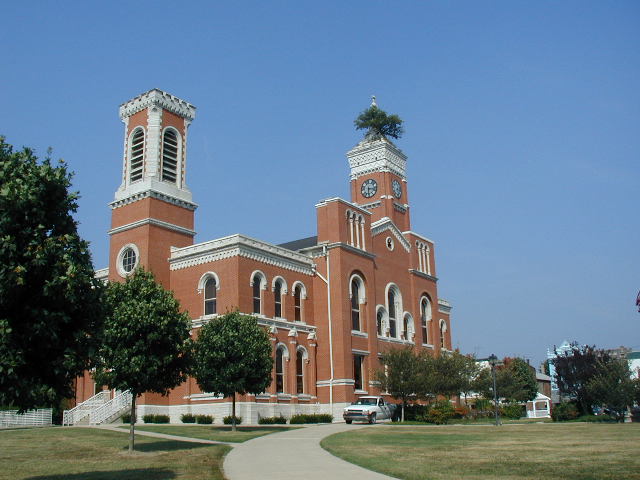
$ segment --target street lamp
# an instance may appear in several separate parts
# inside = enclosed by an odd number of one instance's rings
[[[499,363],[497,356],[493,354],[488,357],[488,361],[491,366],[492,375],[493,381],[494,403],[495,415],[495,425],[498,426],[500,425],[498,399],[496,383],[496,367]]]

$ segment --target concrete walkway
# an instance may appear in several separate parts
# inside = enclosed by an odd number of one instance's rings
[[[342,479],[373,480],[388,480],[393,478],[351,464],[332,455],[320,447],[321,438],[343,431],[357,429],[361,426],[347,425],[343,423],[308,427],[271,434],[253,439],[237,445],[227,454],[223,466],[225,476],[229,480],[285,480],[292,479],[319,480]],[[377,428],[374,426],[368,426],[364,428]]]

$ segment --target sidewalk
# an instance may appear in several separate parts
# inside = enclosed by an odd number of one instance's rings
[[[226,456],[223,466],[224,474],[228,480],[278,480],[299,479],[312,480],[345,479],[370,480],[388,480],[393,478],[351,464],[332,455],[320,447],[320,439],[332,434],[360,428],[361,427],[342,423],[308,427],[276,433],[256,438],[235,446]]]

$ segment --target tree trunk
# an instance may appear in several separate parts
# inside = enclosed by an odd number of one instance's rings
[[[235,403],[236,399],[236,395],[234,391],[232,398],[232,431],[235,432],[236,430],[236,407]]]
[[[405,418],[405,401],[406,400],[402,399],[401,410],[401,422],[404,422]]]
[[[136,395],[137,394],[133,393],[132,398],[131,414],[130,425],[129,451],[131,454],[134,450],[134,437],[135,433],[136,411]]]

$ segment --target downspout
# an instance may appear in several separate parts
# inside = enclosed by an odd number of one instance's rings
[[[330,264],[327,246],[323,244],[323,255],[325,256],[326,262],[327,278],[323,277],[319,272],[315,271],[315,273],[327,284],[327,313],[329,334],[330,366],[330,377],[329,381],[330,405],[331,413],[333,416],[333,394],[334,372],[333,350],[331,304],[330,274]]]

